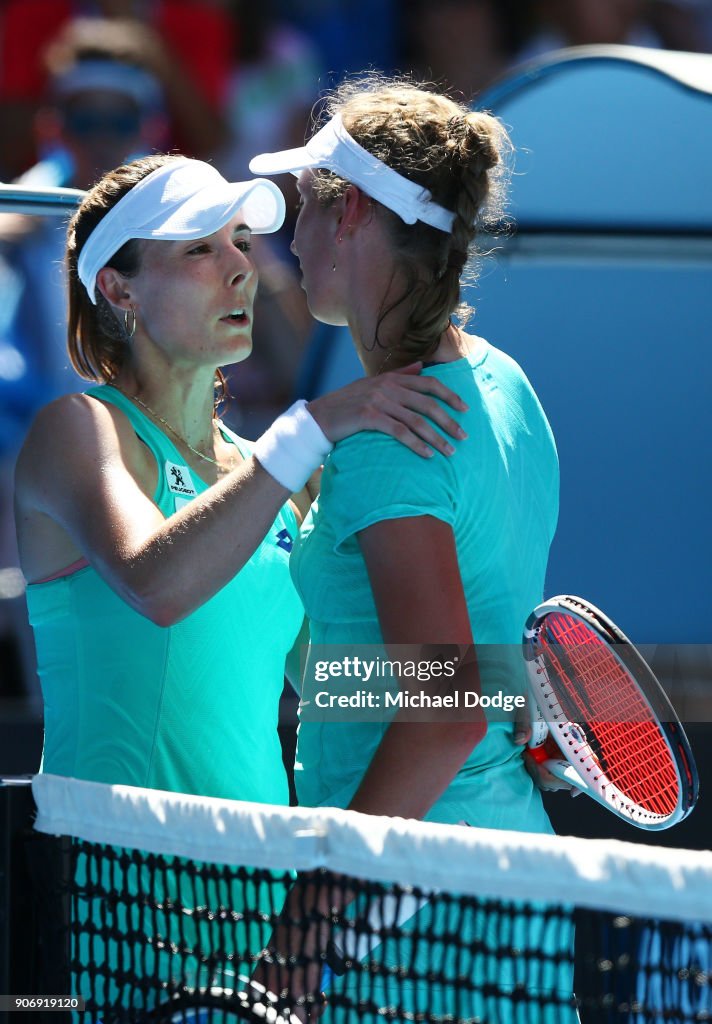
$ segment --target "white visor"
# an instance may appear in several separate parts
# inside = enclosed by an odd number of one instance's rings
[[[433,201],[431,192],[405,177],[360,146],[350,135],[337,114],[301,148],[255,156],[249,163],[251,173],[262,174],[297,173],[306,168],[322,168],[330,170],[361,188],[365,193],[394,212],[407,224],[413,224],[418,220],[447,233],[452,230],[454,214]]]
[[[265,179],[255,179],[245,182],[228,182],[213,166],[198,160],[182,158],[171,161],[143,178],[105,215],[84,244],[78,260],[78,274],[92,302],[96,304],[95,290],[97,273],[125,243],[132,239],[187,240],[207,237],[228,223],[238,210],[242,209],[246,225],[255,233],[269,233],[278,230],[284,221],[285,205],[282,193],[274,183]]]

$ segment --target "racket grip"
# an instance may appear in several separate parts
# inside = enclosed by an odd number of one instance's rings
[[[527,749],[527,755],[539,764],[545,764],[548,760],[560,759],[560,752],[556,742],[549,733],[544,742],[538,745],[534,746],[529,745]]]
[[[555,777],[581,791],[586,791],[587,787],[582,778],[573,766],[561,758],[557,757],[543,760],[539,763]]]
[[[529,708],[531,731],[531,737],[528,743],[528,747],[532,749],[541,747],[550,735],[547,723],[533,692],[530,692],[528,704]]]
[[[561,753],[553,737],[549,735],[545,742],[537,747],[530,747],[526,749],[525,755],[556,778],[572,786],[577,790],[586,791],[585,783],[574,767],[561,757]]]

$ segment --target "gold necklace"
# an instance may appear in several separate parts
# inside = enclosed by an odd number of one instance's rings
[[[130,395],[115,383],[110,385],[128,399],[136,403],[141,407],[155,420],[159,422],[178,440],[197,456],[207,462],[219,468],[222,468],[219,462],[195,448],[180,434],[176,431],[174,427],[152,409],[136,395]]]

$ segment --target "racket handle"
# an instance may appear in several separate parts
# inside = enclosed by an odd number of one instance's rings
[[[558,758],[548,758],[539,762],[547,770],[558,779],[570,785],[579,790],[586,791],[587,787],[583,780],[574,767],[565,760]],[[538,752],[532,751],[533,754]]]
[[[573,766],[561,757],[560,751],[553,737],[549,735],[544,743],[537,747],[527,749],[526,756],[548,771],[557,779],[571,785],[577,790],[586,791],[586,785]]]
[[[530,692],[528,700],[531,729],[531,737],[528,743],[529,749],[533,749],[540,748],[546,741],[550,734],[546,720],[534,695]]]
[[[527,748],[527,755],[539,764],[544,764],[549,760],[557,760],[561,757],[561,753],[554,739],[547,730],[547,736],[536,745],[531,741]]]

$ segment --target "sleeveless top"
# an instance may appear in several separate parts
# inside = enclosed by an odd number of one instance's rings
[[[240,572],[201,607],[171,627],[158,626],[127,605],[91,566],[27,588],[29,616],[34,632],[44,702],[45,734],[42,771],[112,784],[126,784],[208,796],[288,804],[288,789],[277,729],[285,660],[300,627],[304,613],[289,575],[289,553],[298,528],[294,512],[285,504],[265,538]],[[159,473],[153,500],[167,519],[208,486],[187,465],[168,437],[122,394],[107,385],[89,389],[87,394],[120,408],[155,457]],[[248,458],[252,446],[220,424],[224,436]]]

